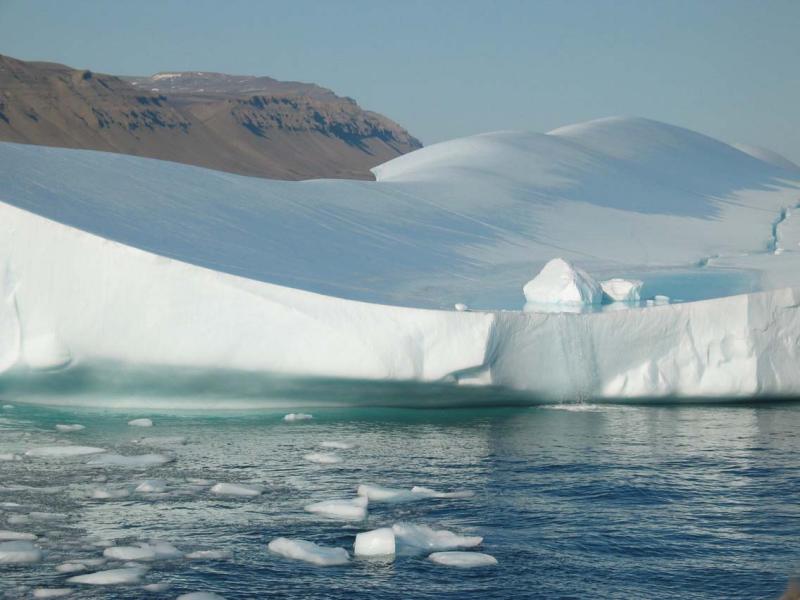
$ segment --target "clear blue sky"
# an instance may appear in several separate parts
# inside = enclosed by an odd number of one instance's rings
[[[800,0],[402,0],[250,0],[137,0],[0,0],[0,52],[24,59],[50,60],[113,74],[149,74],[160,71],[197,70],[270,75],[277,78],[315,82],[357,99],[361,105],[392,117],[427,143],[497,129],[546,131],[560,125],[610,115],[645,116],[692,128],[723,139],[766,146],[800,162]]]

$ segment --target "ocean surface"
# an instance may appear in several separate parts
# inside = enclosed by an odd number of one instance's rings
[[[44,556],[37,563],[0,566],[0,598],[31,598],[35,588],[73,588],[75,598],[174,598],[187,592],[214,592],[225,598],[394,599],[595,598],[778,599],[800,567],[800,403],[615,405],[571,404],[488,408],[498,391],[453,390],[437,408],[381,407],[347,406],[347,388],[315,385],[260,402],[254,393],[246,403],[214,401],[166,403],[158,396],[103,402],[102,394],[48,396],[46,388],[20,393],[0,392],[0,455],[17,454],[21,460],[0,460],[0,529],[36,534]],[[475,550],[495,556],[497,566],[466,569],[437,565],[422,554],[397,556],[394,560],[352,558],[348,565],[321,567],[269,553],[267,543],[277,537],[299,538],[352,552],[355,533],[400,522],[419,524],[485,539]],[[75,573],[57,573],[56,565],[89,560],[86,572],[123,567],[123,561],[102,561],[105,548],[155,540],[170,542],[183,554],[204,550],[220,551],[217,558],[194,559],[178,557],[146,562],[139,583],[105,586],[67,583]],[[309,502],[354,497],[361,482],[406,489],[420,485],[444,492],[466,491],[472,496],[370,504],[366,522],[330,520],[303,510]],[[419,397],[408,405],[425,406],[424,388],[379,386],[361,391],[377,403],[400,404],[405,393]],[[145,467],[86,464],[109,453],[129,456],[156,454],[171,462]],[[69,457],[25,456],[30,449],[66,445],[103,447],[104,454]],[[209,490],[218,481],[258,486],[264,492],[255,497],[217,496]],[[321,465],[304,458],[311,452],[334,453],[341,462]],[[164,492],[136,492],[136,485],[151,478],[164,481]],[[96,490],[123,490],[128,496],[106,499],[92,498]],[[313,419],[284,422],[286,412],[310,413]],[[56,424],[81,424],[84,430],[57,431]],[[129,420],[151,418],[153,427],[130,426]],[[350,449],[322,448],[323,442],[345,442]],[[163,591],[145,592],[142,585],[166,583]],[[443,393],[435,387],[428,398]]]

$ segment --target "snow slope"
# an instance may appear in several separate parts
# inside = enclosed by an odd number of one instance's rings
[[[0,144],[0,335],[0,374],[108,364],[151,365],[353,378],[494,383],[557,399],[687,396],[785,395],[800,392],[796,348],[800,334],[798,291],[782,289],[703,301],[595,314],[544,314],[503,311],[461,312],[419,308],[475,298],[498,309],[505,297],[522,307],[521,285],[554,255],[570,258],[597,273],[648,275],[668,266],[695,270],[701,283],[715,261],[781,288],[798,281],[795,248],[775,254],[791,230],[792,207],[800,200],[800,181],[787,172],[699,134],[641,119],[610,119],[539,134],[503,133],[478,136],[432,146],[378,167],[377,182],[322,181],[291,183],[251,179],[141,158],[6,144]],[[318,292],[371,300],[364,303]],[[410,307],[376,304],[390,300]]]

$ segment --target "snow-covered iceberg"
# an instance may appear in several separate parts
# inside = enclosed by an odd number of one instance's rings
[[[800,174],[777,160],[767,161],[697,133],[644,119],[615,118],[567,127],[545,134],[500,132],[441,143],[401,157],[375,168],[376,182],[323,181],[283,182],[235,176],[161,161],[94,152],[0,143],[0,379],[107,365],[134,365],[347,378],[465,382],[503,385],[555,399],[690,396],[786,395],[800,392],[800,371],[797,366],[800,224],[792,209],[800,203]],[[560,256],[600,279],[642,280],[644,292],[702,301],[583,314],[552,314],[499,309],[521,308],[520,285],[550,260]],[[471,311],[437,310],[468,302]]]

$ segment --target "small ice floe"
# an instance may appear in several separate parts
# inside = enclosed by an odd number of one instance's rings
[[[354,545],[354,554],[357,556],[383,556],[394,555],[396,547],[395,535],[392,528],[386,527],[357,534]]]
[[[392,526],[397,542],[405,551],[422,553],[472,547],[480,545],[484,539],[479,536],[461,536],[447,530],[435,530],[427,526],[400,522]]]
[[[129,568],[124,568],[105,570],[71,577],[66,581],[69,583],[76,583],[90,585],[108,585],[135,584],[140,582],[142,577],[147,570],[139,567],[131,567]]]
[[[68,573],[72,573],[84,571],[88,568],[85,564],[76,562],[67,562],[57,565],[55,568],[56,571],[63,574]]]
[[[286,558],[303,561],[320,566],[330,566],[347,564],[349,561],[349,553],[343,548],[338,548],[324,547],[310,541],[299,539],[291,539],[280,537],[269,542],[268,549],[272,552],[280,555]]]
[[[198,550],[185,555],[185,558],[192,560],[222,560],[230,558],[231,554],[229,551],[221,550]]]
[[[614,278],[600,282],[600,284],[606,300],[612,302],[639,303],[643,282],[639,280],[630,280],[619,278]]]
[[[670,299],[668,296],[662,295],[656,295],[653,299],[655,304],[658,305],[670,304]]]
[[[3,410],[13,410],[15,407],[13,405],[9,404],[5,404],[1,406]]]
[[[61,432],[70,432],[79,431],[85,429],[85,426],[80,424],[56,424],[55,429]]]
[[[42,551],[30,541],[8,541],[6,542],[0,542],[0,565],[5,564],[23,564],[39,562],[42,558]]]
[[[340,441],[324,441],[320,443],[320,446],[324,448],[331,449],[347,450],[355,448],[356,444],[348,442]]]
[[[225,600],[224,597],[212,592],[192,592],[178,596],[176,600]]]
[[[330,518],[351,521],[361,521],[367,518],[367,513],[368,499],[365,495],[352,499],[341,499],[324,501],[310,504],[304,507],[305,511]]]
[[[463,312],[468,310],[468,306],[466,304],[462,303],[457,303],[455,304],[454,305],[454,309],[459,312]]]
[[[168,583],[163,582],[157,583],[147,584],[141,587],[142,590],[153,593],[157,593],[166,591],[170,587]]]
[[[55,458],[81,456],[102,453],[106,452],[106,449],[97,447],[73,445],[65,445],[61,446],[53,446],[32,448],[25,452],[25,456],[38,457],[50,457]]]
[[[397,503],[414,501],[422,499],[423,495],[418,495],[409,490],[397,488],[391,488],[368,484],[360,484],[357,489],[357,495],[363,497],[367,498],[372,502],[378,502]]]
[[[261,495],[263,491],[262,487],[250,485],[227,483],[217,483],[209,490],[211,494],[246,497],[253,497]]]
[[[37,539],[36,535],[31,533],[21,532],[6,530],[0,530],[0,541],[32,541]]]
[[[110,499],[116,499],[126,497],[130,495],[130,491],[126,488],[99,488],[92,491],[91,498],[103,500]]]
[[[27,515],[13,514],[15,515],[9,515],[6,519],[8,524],[13,525],[27,524],[31,522],[31,518]]]
[[[319,464],[336,464],[341,462],[341,458],[335,454],[331,453],[314,452],[312,453],[306,454],[303,458],[309,462],[313,462]]]
[[[141,493],[161,493],[165,492],[167,485],[164,480],[154,479],[142,481],[135,489],[135,491]]]
[[[151,542],[149,543],[140,543],[134,546],[113,546],[105,549],[103,553],[104,557],[115,560],[124,561],[143,561],[147,562],[180,558],[184,555],[171,544],[167,542]]]
[[[449,492],[440,492],[426,487],[418,486],[413,486],[411,490],[412,493],[423,497],[441,499],[450,499],[469,498],[474,496],[474,492],[468,490],[464,490]]]
[[[433,552],[428,558],[433,562],[442,565],[463,568],[471,568],[493,566],[498,564],[498,561],[492,556],[488,554],[475,552],[446,551],[444,552]]]
[[[289,422],[308,420],[313,419],[313,415],[304,413],[288,413],[283,418],[284,421]]]
[[[32,593],[33,598],[41,599],[46,598],[57,598],[71,595],[75,590],[71,588],[44,588],[40,587],[34,589]]]
[[[20,455],[12,453],[2,453],[4,454],[0,454],[0,461],[19,461],[23,459]]]
[[[181,445],[186,444],[187,438],[183,436],[151,436],[149,437],[144,437],[133,441],[134,444],[159,447]]]
[[[138,418],[130,421],[128,423],[129,426],[138,427],[153,427],[153,421],[148,418]]]
[[[136,469],[162,465],[174,461],[174,458],[158,454],[148,454],[127,456],[116,454],[105,454],[90,460],[87,464],[93,466],[131,468]]]

